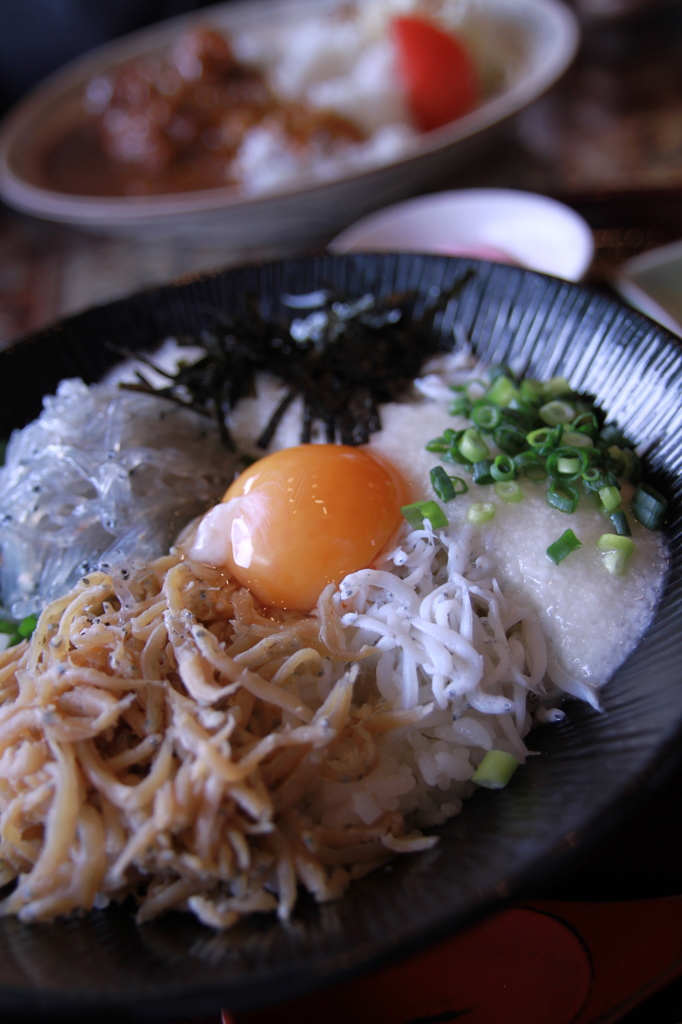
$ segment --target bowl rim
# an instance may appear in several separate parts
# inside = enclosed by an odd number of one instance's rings
[[[41,116],[45,107],[74,89],[93,73],[168,44],[180,30],[201,24],[225,27],[254,26],[266,15],[285,16],[340,7],[342,0],[235,0],[169,19],[99,46],[49,75],[13,108],[0,125],[0,197],[19,210],[53,220],[93,227],[155,222],[236,207],[246,210],[311,192],[321,193],[360,179],[370,180],[387,168],[402,168],[460,142],[465,142],[507,120],[548,89],[565,72],[577,53],[580,35],[577,17],[561,0],[485,0],[490,8],[517,19],[519,23],[534,21],[542,33],[541,45],[533,52],[531,65],[521,71],[518,79],[463,117],[415,140],[398,159],[361,168],[323,180],[302,174],[296,181],[256,195],[241,195],[234,186],[146,197],[100,197],[78,196],[29,183],[13,165],[17,146]]]
[[[561,277],[577,283],[587,271],[594,257],[594,240],[592,230],[582,216],[570,206],[542,193],[513,188],[498,188],[472,187],[430,193],[401,201],[379,209],[357,220],[345,228],[328,243],[327,248],[333,253],[392,251],[403,246],[382,241],[376,236],[403,224],[407,232],[420,213],[438,214],[440,223],[456,217],[457,212],[463,208],[473,209],[494,203],[503,221],[506,210],[510,215],[532,210],[552,218],[566,230],[566,237],[559,246],[564,264],[563,272],[558,271],[556,262],[550,266],[541,258],[536,261],[519,261],[527,269]],[[448,255],[443,239],[438,239],[431,249],[428,244],[413,250]],[[497,239],[489,238],[488,245],[498,245]],[[408,252],[414,248],[406,233],[405,241],[409,241]],[[562,248],[564,241],[569,243],[569,249]]]

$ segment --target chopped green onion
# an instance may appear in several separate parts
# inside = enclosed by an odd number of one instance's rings
[[[518,397],[519,393],[516,384],[505,375],[499,375],[493,382],[488,390],[486,397],[492,402],[499,406],[504,407],[508,405],[513,398]]]
[[[596,437],[599,430],[599,426],[597,418],[594,413],[588,412],[579,414],[570,425],[570,430],[577,433],[592,438]]]
[[[471,410],[471,401],[465,396],[461,396],[453,400],[454,401],[450,404],[449,411],[450,415],[455,416],[460,416],[469,417]]]
[[[492,402],[486,399],[479,399],[473,404],[471,412],[471,418],[475,426],[483,430],[492,431],[501,424],[502,414],[499,407]]]
[[[30,615],[21,620],[17,628],[18,634],[23,638],[28,638],[32,635],[36,628],[38,619],[36,615]]]
[[[556,466],[558,473],[563,477],[572,476],[576,478],[580,475],[583,467],[581,460],[577,458],[571,458],[564,457],[557,459]]]
[[[459,449],[461,453],[469,462],[474,463],[486,459],[489,455],[489,449],[487,445],[476,428],[470,428],[465,430],[459,441]]]
[[[575,405],[576,411],[576,417],[584,413],[595,413],[594,401],[585,396],[575,392],[572,392],[568,399]]]
[[[29,638],[33,633],[37,625],[37,616],[33,615],[29,615],[23,619],[18,623],[7,620],[0,620],[0,634],[7,635],[10,637],[8,646],[14,646]]]
[[[490,473],[495,481],[509,481],[515,478],[517,470],[513,459],[507,455],[498,455],[494,459],[490,468]]]
[[[473,464],[473,482],[482,485],[488,485],[494,483],[494,478],[492,474],[493,459],[484,459]]]
[[[434,501],[419,501],[402,507],[401,512],[409,525],[416,529],[423,527],[425,520],[428,520],[434,530],[448,526],[448,521],[445,514],[438,504]]]
[[[504,788],[509,782],[519,765],[518,760],[512,755],[504,751],[493,749],[486,752],[481,762],[472,776],[472,781],[483,788],[494,789]]]
[[[422,510],[423,502],[417,502],[401,507],[401,513],[410,526],[414,528],[422,528],[424,521],[424,516]]]
[[[540,449],[546,442],[551,433],[551,429],[548,427],[542,427],[544,428],[539,428],[529,433],[526,439],[531,448],[536,449]]]
[[[608,453],[610,457],[617,465],[616,471],[628,481],[634,483],[638,483],[641,475],[641,464],[638,456],[631,449],[626,447],[623,448],[613,445],[608,448]]]
[[[619,576],[624,575],[628,568],[629,562],[635,549],[635,542],[631,537],[615,534],[602,534],[597,541],[597,548],[603,552],[603,562],[608,572],[612,575]]]
[[[436,466],[431,469],[430,474],[431,483],[435,492],[440,499],[447,502],[453,500],[456,492],[452,481],[450,477],[441,466]]]
[[[494,485],[495,493],[503,500],[509,503],[520,503],[523,499],[523,494],[519,486],[514,479],[506,481],[497,481]]]
[[[480,525],[493,519],[495,514],[495,506],[490,502],[482,502],[480,503],[473,503],[469,508],[467,512],[467,520],[472,523]]]
[[[563,424],[559,424],[551,429],[544,442],[538,450],[539,455],[545,457],[557,448],[562,445],[563,439]]]
[[[537,451],[539,455],[546,456],[561,444],[563,432],[563,425],[559,424],[552,428],[539,428],[531,432],[527,436],[527,441],[530,446]]]
[[[588,460],[584,450],[571,447],[567,445],[563,445],[547,455],[546,468],[550,477],[559,477],[566,481],[578,480],[588,467]]]
[[[517,427],[523,430],[524,434],[538,426],[537,410],[529,404],[515,400],[513,400],[511,404],[502,410],[502,422],[508,425]]]
[[[568,381],[563,376],[554,376],[545,385],[546,390],[554,397],[556,398],[561,395],[572,394],[572,388]]]
[[[534,451],[529,450],[514,456],[514,462],[519,472],[526,476],[529,480],[540,481],[545,480],[548,475],[545,466],[541,461],[539,455]]]
[[[575,407],[567,402],[554,399],[539,408],[538,414],[543,422],[552,427],[562,424],[567,424],[572,423],[575,417]]]
[[[601,550],[618,550],[630,555],[634,552],[635,546],[635,542],[631,537],[610,533],[606,533],[601,535],[597,541],[597,547]]]
[[[641,481],[637,486],[631,505],[631,510],[636,519],[646,528],[650,530],[660,529],[664,518],[668,503],[658,491]]]
[[[589,447],[583,446],[582,449],[587,460],[588,469],[592,469],[598,467],[602,459],[602,453],[599,448],[592,446]]]
[[[530,378],[524,378],[520,384],[520,391],[522,398],[526,401],[536,405],[542,404],[546,395],[545,385],[540,381]]]
[[[514,426],[503,424],[493,432],[493,441],[502,452],[514,456],[525,450],[527,447],[526,434]]]
[[[441,456],[441,460],[444,462],[455,463],[461,465],[470,465],[469,461],[459,450],[458,446],[456,444],[448,448]]]
[[[631,531],[628,519],[626,513],[622,511],[611,512],[610,517],[609,517],[617,535],[627,537],[631,536]]]
[[[576,489],[566,482],[554,479],[549,484],[546,500],[549,505],[559,511],[569,514],[573,514],[578,505],[579,495]]]
[[[502,418],[507,421],[517,423],[527,430],[537,426],[538,418],[537,408],[531,404],[518,399],[513,399],[510,403],[502,412]]]
[[[556,377],[547,383],[531,378],[518,379],[504,363],[490,369],[485,380],[477,379],[451,388],[455,393],[451,411],[469,419],[470,427],[459,430],[449,428],[426,444],[426,449],[437,454],[443,464],[453,463],[467,466],[475,483],[494,486],[497,497],[504,502],[519,502],[524,498],[516,480],[522,476],[534,481],[548,480],[546,502],[552,507],[569,515],[577,509],[581,489],[589,495],[603,518],[609,516],[614,533],[607,536],[631,538],[631,524],[622,507],[621,484],[626,480],[636,486],[641,478],[640,460],[614,424],[602,425],[603,415],[590,397],[574,392],[566,378]],[[631,510],[636,519],[653,531],[661,526],[668,502],[653,489],[641,484],[632,500]],[[469,490],[466,482],[440,466],[431,471],[432,484],[440,501],[451,501],[455,495]],[[426,503],[418,502],[410,507],[413,524],[422,525],[425,518],[439,527],[445,525],[446,517],[435,501],[431,505],[433,519],[423,511]],[[623,572],[627,561],[626,546],[604,548],[601,555],[610,572]],[[470,522],[485,522],[494,516],[495,508],[489,501],[473,504],[466,515]]]
[[[609,513],[615,511],[621,503],[621,498],[620,491],[617,485],[610,485],[599,489],[599,497],[604,507]]]
[[[613,457],[607,452],[602,452],[602,456],[601,461],[605,470],[613,474],[617,478],[624,475],[623,471],[624,466],[621,460]]]
[[[602,558],[603,564],[610,575],[617,576],[622,576],[627,572],[629,561],[628,556],[623,552],[615,550],[610,550],[603,553]]]
[[[605,473],[595,467],[591,467],[582,474],[583,487],[588,493],[599,492],[605,488],[617,485],[616,477],[610,472]]]
[[[569,446],[577,448],[593,449],[594,446],[592,438],[588,434],[572,431],[565,431],[562,438],[563,444]]]
[[[425,446],[425,450],[426,450],[432,453],[439,453],[447,451],[451,447],[452,442],[446,439],[445,436],[441,436],[428,441]]]
[[[573,531],[569,528],[554,542],[546,549],[547,556],[557,565],[572,552],[582,546],[580,541],[576,536]]]

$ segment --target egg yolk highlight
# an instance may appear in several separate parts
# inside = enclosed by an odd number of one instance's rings
[[[402,522],[400,507],[410,500],[409,489],[395,467],[362,448],[330,444],[308,444],[278,451],[257,461],[234,481],[221,502],[201,520],[189,556],[216,566],[224,566],[265,605],[307,612],[314,608],[321,592],[328,583],[337,583],[347,574],[370,565]]]

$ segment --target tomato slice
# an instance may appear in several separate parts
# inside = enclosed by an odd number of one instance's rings
[[[397,51],[398,68],[406,90],[408,101],[414,121],[419,130],[425,132],[442,126],[469,111],[475,104],[478,92],[476,69],[472,58],[465,46],[454,34],[444,31],[428,19],[418,16],[406,15],[393,17],[391,25],[392,35]]]

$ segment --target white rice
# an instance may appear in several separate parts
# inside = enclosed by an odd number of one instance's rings
[[[275,93],[286,101],[332,111],[347,119],[367,136],[364,142],[353,144],[345,142],[330,151],[309,154],[288,142],[276,124],[265,122],[246,133],[234,166],[245,192],[255,194],[273,189],[305,173],[317,181],[388,162],[406,155],[419,134],[412,122],[405,91],[397,69],[395,50],[390,37],[390,19],[397,14],[423,13],[446,28],[458,32],[466,42],[479,72],[481,94],[486,97],[501,89],[504,83],[509,54],[501,51],[490,22],[467,0],[425,4],[423,0],[374,0],[292,19],[289,23],[240,30],[230,38],[237,58],[258,67],[267,77]]]

